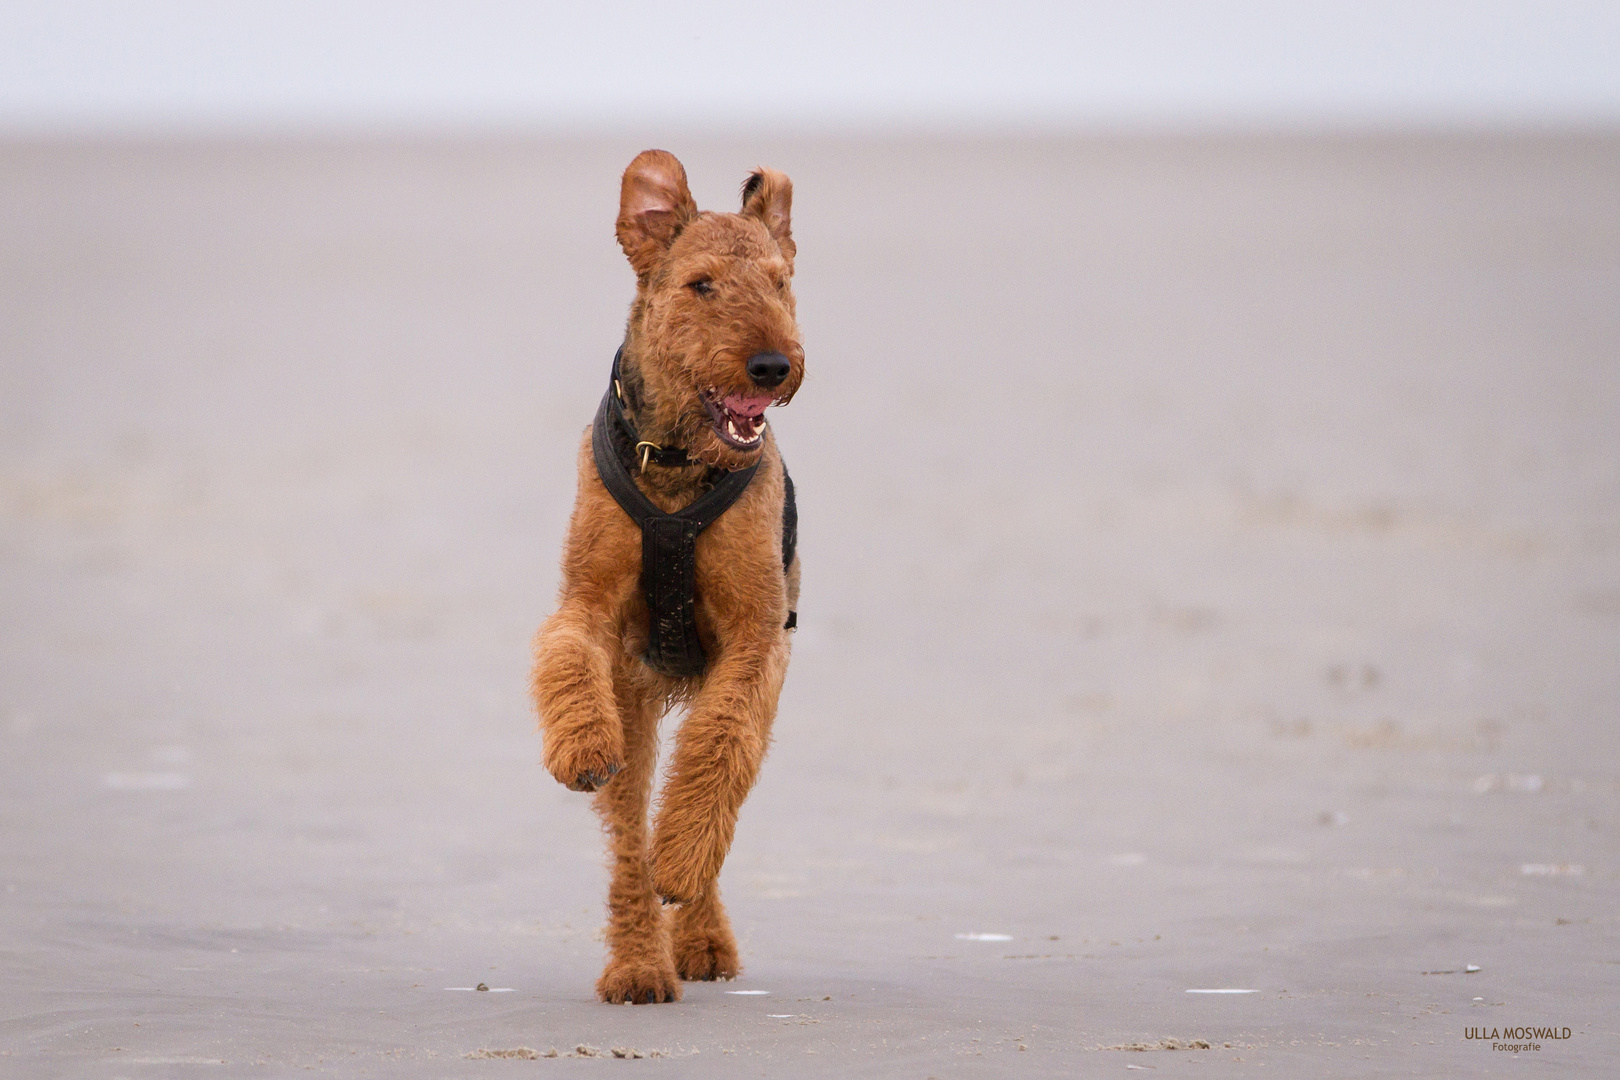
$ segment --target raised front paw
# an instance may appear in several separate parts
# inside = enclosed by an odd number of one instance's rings
[[[681,996],[680,982],[672,965],[644,962],[616,962],[610,962],[599,979],[596,987],[598,996],[602,1001],[615,1004],[651,1004],[679,1001]]]
[[[593,792],[605,785],[623,768],[623,751],[607,739],[585,739],[559,740],[555,746],[549,737],[546,742],[544,762],[546,767],[557,780],[573,791]]]

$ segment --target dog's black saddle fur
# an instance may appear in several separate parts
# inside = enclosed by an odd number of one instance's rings
[[[619,398],[619,354],[615,355],[610,385],[593,424],[591,449],[602,484],[643,532],[642,584],[649,615],[648,644],[643,659],[656,672],[673,677],[691,677],[703,673],[707,659],[698,637],[695,616],[695,545],[698,535],[722,515],[746,490],[759,468],[759,463],[734,472],[711,467],[705,476],[709,489],[680,511],[667,515],[651,502],[634,483],[633,475],[639,464],[638,435]],[[784,573],[791,565],[796,550],[797,516],[793,484],[784,466],[784,492],[782,554]],[[685,453],[680,449],[662,448],[651,452],[652,460],[663,466],[687,464]],[[786,629],[796,628],[796,612],[789,612]]]

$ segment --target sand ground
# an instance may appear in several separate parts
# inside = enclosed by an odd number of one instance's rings
[[[721,879],[747,966],[737,983],[690,986],[678,1006],[608,1007],[593,1001],[607,873],[591,809],[544,774],[526,692],[529,635],[552,606],[578,436],[598,401],[632,288],[612,235],[618,171],[647,141],[0,146],[0,1075],[21,1077],[658,1075],[884,1077],[1613,1075],[1620,1038],[1620,136],[664,142],[686,160],[701,205],[728,210],[748,168],[766,162],[793,175],[809,382],[774,425],[799,487],[806,596],[774,745]],[[666,1057],[492,1061],[471,1052],[586,1045]],[[1568,1028],[1518,1054],[1492,1049],[1491,1028]]]

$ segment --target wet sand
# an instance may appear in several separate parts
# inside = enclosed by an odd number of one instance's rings
[[[773,422],[798,486],[806,590],[775,742],[721,880],[747,968],[738,982],[691,986],[678,1006],[608,1007],[593,1001],[607,872],[593,814],[542,771],[526,690],[529,636],[552,605],[577,440],[599,397],[633,284],[612,237],[618,172],[644,142],[0,146],[0,1036],[0,1074],[22,1076],[493,1076],[620,1068],[685,1076],[1271,1076],[1608,1075],[1619,1049],[1620,889],[1620,136],[665,143],[686,161],[700,205],[728,210],[746,170],[766,162],[792,175],[809,382]],[[585,1046],[665,1053],[629,1063],[489,1060],[469,1053]],[[1569,1028],[1519,1054],[1492,1049],[1492,1028]]]

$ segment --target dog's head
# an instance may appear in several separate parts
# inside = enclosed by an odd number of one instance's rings
[[[666,151],[648,150],[637,156],[624,173],[616,233],[637,277],[637,295],[630,319],[630,341],[638,369],[643,427],[666,432],[694,458],[732,470],[757,462],[764,443],[764,408],[790,400],[804,377],[804,360],[791,285],[796,250],[790,227],[792,186],[785,174],[759,168],[743,183],[740,213],[698,212],[680,162]]]

